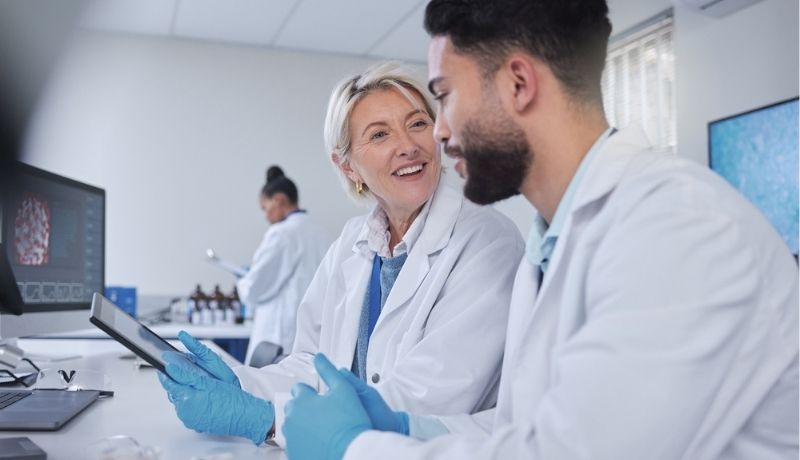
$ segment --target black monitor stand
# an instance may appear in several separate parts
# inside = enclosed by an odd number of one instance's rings
[[[0,243],[0,312],[18,315],[23,314],[23,301],[17,285],[16,280],[7,258],[7,252],[4,243]]]
[[[0,313],[19,315],[23,314],[23,301],[17,285],[15,277],[8,261],[6,249],[3,243],[0,243]],[[4,365],[13,369],[19,364],[24,355],[24,351],[17,347],[15,339],[7,340],[0,339],[0,365]]]

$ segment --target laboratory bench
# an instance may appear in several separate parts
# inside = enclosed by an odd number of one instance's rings
[[[71,370],[90,370],[102,373],[109,377],[114,396],[95,402],[58,431],[52,432],[18,431],[0,431],[1,438],[26,436],[46,452],[49,460],[87,460],[92,445],[112,436],[121,435],[132,437],[142,446],[154,447],[160,451],[159,460],[179,460],[284,459],[285,455],[281,449],[269,445],[256,446],[248,440],[241,438],[200,434],[184,427],[158,381],[156,371],[148,366],[141,366],[139,360],[130,359],[130,353],[113,339],[57,338],[40,339],[19,339],[18,345],[28,354],[42,357],[37,364],[44,368]],[[234,364],[235,360],[213,343],[205,341],[208,346],[220,354],[227,362]],[[41,361],[48,356],[53,357],[50,362]]]

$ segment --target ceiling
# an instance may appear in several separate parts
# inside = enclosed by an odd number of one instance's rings
[[[82,26],[89,29],[231,43],[285,49],[344,54],[375,58],[392,58],[421,63],[425,62],[429,38],[422,28],[425,0],[158,0],[97,0],[89,4],[82,20]]]
[[[426,0],[129,0],[94,0],[89,2],[82,20],[83,27],[98,30],[210,41],[293,50],[343,54],[373,58],[390,58],[425,64],[429,39],[422,26]],[[613,34],[623,31],[671,7],[671,0],[608,0],[609,16],[614,28]]]

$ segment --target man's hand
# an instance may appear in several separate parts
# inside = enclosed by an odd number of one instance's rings
[[[286,453],[289,460],[339,460],[343,457],[349,444],[361,433],[372,428],[369,416],[363,407],[355,389],[350,385],[345,377],[339,373],[323,354],[317,354],[314,363],[318,373],[330,390],[324,395],[320,395],[312,388],[304,384],[296,384],[292,390],[293,399],[286,404],[285,410],[286,418],[282,428],[287,441]]]
[[[409,429],[408,414],[400,411],[396,412],[391,409],[376,389],[370,386],[347,369],[340,369],[339,372],[348,382],[352,386],[359,398],[362,405],[368,414],[372,423],[373,428],[380,431],[387,431],[394,432],[405,435],[409,435]]]

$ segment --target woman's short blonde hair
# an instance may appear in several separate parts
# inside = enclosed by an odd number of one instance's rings
[[[324,129],[324,139],[326,152],[347,194],[357,203],[366,204],[371,202],[371,193],[365,188],[366,193],[360,194],[356,192],[355,184],[344,174],[332,158],[332,154],[338,156],[339,162],[348,162],[351,151],[352,142],[350,134],[350,117],[355,106],[362,98],[374,91],[394,89],[404,96],[416,107],[425,112],[434,120],[435,114],[424,86],[415,78],[412,72],[396,60],[374,64],[361,74],[343,80],[336,85],[329,100]],[[419,108],[419,98],[424,106]],[[420,98],[414,97],[413,92]]]

